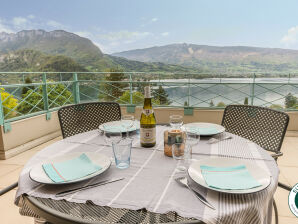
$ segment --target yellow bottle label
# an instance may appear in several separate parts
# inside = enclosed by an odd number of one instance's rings
[[[140,128],[140,139],[141,143],[154,143],[156,140],[156,129],[155,127],[153,128]]]

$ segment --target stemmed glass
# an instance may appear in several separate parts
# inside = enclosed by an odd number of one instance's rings
[[[171,115],[170,118],[170,122],[171,128],[175,130],[179,130],[183,124],[183,117],[180,115]]]
[[[133,138],[134,133],[135,135],[134,130],[132,130],[132,128],[135,124],[134,120],[135,120],[134,116],[132,115],[123,115],[121,118],[121,125],[125,131],[126,135],[126,137],[130,138],[132,140]]]
[[[114,143],[117,143],[121,141],[124,137],[122,131],[120,126],[119,128],[119,124],[103,124],[103,133],[106,144],[110,146]]]
[[[184,127],[185,135],[185,139],[187,151],[188,152],[185,158],[187,160],[188,164],[192,158],[192,147],[196,145],[197,145],[200,140],[200,134],[196,131],[197,132],[190,131],[192,130],[191,127]]]
[[[176,143],[172,145],[172,154],[173,158],[177,160],[181,160],[180,164],[182,163],[182,165],[180,165],[177,168],[178,171],[186,171],[188,166],[189,166],[192,158],[192,147],[198,143],[200,139],[200,137],[199,133],[196,132],[196,133],[190,131],[192,130],[187,127],[183,127],[182,130],[184,131],[183,142],[179,143]]]

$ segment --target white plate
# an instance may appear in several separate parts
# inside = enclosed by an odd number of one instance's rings
[[[60,162],[72,159],[81,155],[83,153],[81,152],[77,152],[75,153],[71,153],[56,157],[46,160],[32,167],[29,173],[30,178],[34,181],[39,183],[57,185],[65,184],[74,183],[90,179],[104,172],[110,167],[111,163],[110,158],[102,154],[93,152],[84,152],[94,164],[98,165],[102,167],[102,169],[98,170],[98,171],[84,177],[74,180],[66,182],[62,182],[58,183],[52,181],[47,175],[43,169],[42,164],[48,163],[51,162]]]
[[[205,128],[214,128],[217,130],[214,133],[210,134],[202,134],[200,133],[201,136],[208,136],[215,135],[221,133],[225,131],[225,128],[222,126],[217,124],[211,123],[201,123],[197,122],[199,123],[189,123],[182,126],[186,127],[190,127]]]
[[[189,175],[191,178],[193,180],[200,185],[206,188],[216,191],[228,193],[237,194],[252,193],[260,191],[264,189],[269,185],[271,181],[271,177],[269,173],[265,171],[254,163],[248,161],[232,158],[207,158],[209,159],[204,159],[193,162],[190,166],[188,170]],[[219,167],[228,167],[232,166],[245,165],[248,170],[253,177],[254,178],[262,185],[260,186],[255,188],[240,190],[228,190],[213,188],[208,186],[205,181],[201,172],[200,166],[202,165],[212,166]]]
[[[101,131],[105,131],[104,129],[104,125],[115,125],[121,127],[121,120],[117,121],[113,121],[105,123],[100,125],[99,128]],[[129,132],[134,131],[140,129],[140,122],[136,120],[134,120],[134,123],[132,127],[128,130]],[[123,131],[121,132],[125,132],[125,130],[121,130]],[[122,128],[124,129],[124,127]]]

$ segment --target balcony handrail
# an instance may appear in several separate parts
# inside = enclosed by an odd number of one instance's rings
[[[134,98],[140,101],[141,95],[134,95],[139,85],[151,84],[155,90],[159,86],[174,88],[184,88],[186,93],[180,98],[171,99],[172,105],[163,104],[154,106],[159,107],[169,107],[182,108],[190,110],[193,108],[204,109],[221,109],[225,106],[211,106],[211,102],[217,98],[225,100],[229,103],[236,103],[240,101],[233,99],[223,93],[217,92],[216,88],[228,88],[234,91],[243,97],[250,99],[249,104],[256,105],[256,101],[264,101],[262,105],[267,106],[273,105],[278,101],[287,99],[285,94],[278,92],[278,88],[287,87],[291,87],[294,91],[292,99],[297,99],[297,107],[293,108],[278,108],[287,111],[298,111],[298,101],[296,96],[298,92],[298,77],[295,73],[291,74],[273,73],[274,75],[278,74],[282,77],[262,77],[258,80],[260,73],[244,73],[252,77],[245,77],[245,80],[240,81],[238,77],[234,77],[235,73],[209,74],[213,77],[208,77],[208,73],[179,73],[157,72],[122,72],[120,71],[116,72],[0,72],[0,78],[2,74],[12,75],[10,74],[22,75],[23,79],[22,83],[0,84],[1,93],[0,120],[0,125],[4,126],[5,133],[10,130],[10,122],[42,114],[47,114],[46,118],[50,120],[51,112],[58,110],[61,106],[72,103],[76,104],[82,101],[95,100],[94,96],[88,95],[91,91],[83,92],[88,88],[95,92],[97,89],[98,95],[104,95],[111,100],[118,101],[121,105],[129,108],[135,108]],[[122,80],[106,80],[107,75],[120,73],[128,76]],[[33,83],[24,83],[24,75],[37,75],[42,75],[36,78]],[[128,100],[119,100],[119,95],[113,95],[116,91],[121,92],[128,91],[129,95]],[[265,93],[276,94],[279,98],[272,100],[263,99],[261,95]],[[78,78],[80,74],[87,75],[101,75],[95,79]],[[135,76],[138,74],[148,74],[154,80],[144,80],[145,76]],[[15,98],[17,100],[13,106],[7,106],[7,101]],[[179,79],[174,80],[170,80],[172,74],[176,76],[179,74],[185,75]],[[61,81],[51,79],[50,75],[60,75]],[[72,74],[67,80],[62,80],[62,74]],[[25,87],[29,92],[25,98],[21,93]],[[36,105],[30,101],[32,97],[38,98]],[[200,98],[201,95],[206,92],[211,95],[204,98]],[[157,93],[157,97],[165,97],[164,93]],[[198,75],[204,77],[190,77],[190,76]],[[107,89],[100,89],[105,85]],[[265,92],[258,92],[258,88]],[[30,108],[26,110],[21,106]],[[210,101],[210,106],[205,105]],[[269,86],[274,84],[274,88]],[[230,80],[236,78],[233,82]],[[271,78],[266,80],[263,78]],[[87,98],[84,100],[80,98]],[[135,111],[133,109],[129,112]]]

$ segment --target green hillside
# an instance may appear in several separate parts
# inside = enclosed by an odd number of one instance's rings
[[[222,47],[201,45],[189,44],[173,44],[162,46],[126,51],[113,54],[115,56],[124,57],[130,60],[137,60],[145,62],[159,62],[197,68],[214,72],[220,72],[224,73],[237,72],[297,72],[298,70],[298,50],[263,48],[238,46],[228,47]]]
[[[51,66],[46,66],[44,61],[42,69],[47,70],[57,68],[59,69],[58,62],[63,59],[65,64],[66,57],[74,60],[67,63],[67,64],[76,62],[75,70],[104,71],[111,68],[119,68],[125,71],[148,71],[185,72],[200,72],[198,68],[194,69],[189,67],[176,65],[169,65],[162,63],[148,63],[140,62],[135,60],[133,61],[123,58],[107,55],[102,53],[101,50],[88,39],[62,30],[57,30],[49,32],[42,30],[26,30],[15,33],[17,34],[0,33],[0,62],[3,57],[7,58],[9,54],[14,55],[15,53],[20,56],[18,59],[10,60],[8,64],[0,67],[2,71],[21,71],[22,69],[36,71],[40,71],[41,67],[28,63],[27,59],[23,62],[20,51],[21,50],[31,49],[40,53],[33,53],[29,58],[39,57],[34,55],[41,53],[51,56],[54,55],[59,57],[55,58],[56,62],[54,62],[52,57],[50,62]],[[59,70],[68,72],[69,68],[65,67],[66,70]],[[27,55],[29,52],[25,51]]]
[[[75,71],[79,72],[88,71],[84,67],[69,57],[64,56],[60,55],[56,56],[51,55],[47,55],[38,51],[33,50],[29,50],[21,50],[2,55],[0,59],[0,71],[5,71],[9,72],[18,71],[25,71],[30,72],[34,71],[49,72],[60,72],[62,71],[67,72],[71,72]]]

